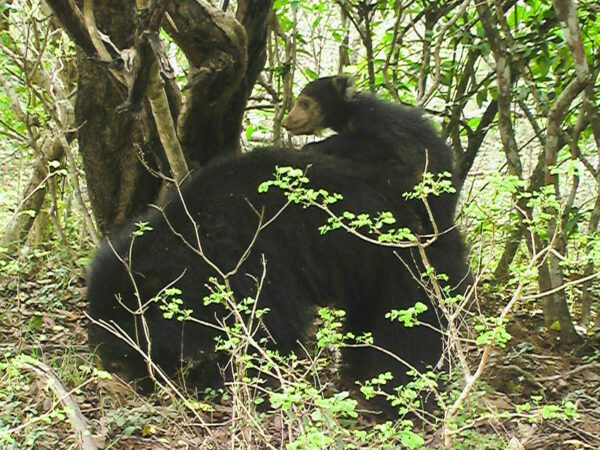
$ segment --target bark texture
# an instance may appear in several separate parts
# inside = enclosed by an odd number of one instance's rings
[[[143,76],[147,67],[131,67],[130,61],[140,61],[129,56],[137,51],[135,33],[145,33],[139,27],[141,16],[154,13],[148,9],[137,12],[132,4],[114,0],[93,1],[93,21],[88,10],[82,12],[81,5],[73,0],[47,0],[57,18],[78,46],[78,95],[75,110],[79,136],[78,141],[84,165],[91,204],[100,230],[104,233],[121,224],[155,200],[163,182],[147,169],[157,169],[168,175],[171,171],[157,129],[163,129],[156,114],[152,116],[147,97],[147,83]],[[199,167],[216,156],[239,151],[239,140],[245,106],[254,84],[264,65],[267,24],[273,1],[238,1],[237,15],[223,12],[205,0],[175,0],[168,3],[167,14],[162,19],[162,26],[181,48],[189,62],[188,79],[183,94],[166,69],[161,71],[169,110],[177,131],[168,135],[170,139],[178,139],[187,163],[190,167]],[[140,58],[153,63],[154,58]]]

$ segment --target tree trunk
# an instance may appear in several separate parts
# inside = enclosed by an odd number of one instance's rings
[[[581,287],[582,291],[580,299],[582,313],[580,322],[582,326],[586,326],[589,324],[591,317],[591,308],[594,297],[591,292],[592,284],[592,279],[583,283]],[[594,233],[596,233],[600,219],[600,192],[596,195],[596,199],[590,217],[588,225],[587,234],[590,238],[590,242],[593,238]],[[595,269],[593,261],[591,259],[586,266],[583,275],[584,278],[592,275]],[[593,251],[590,247],[589,252]]]
[[[89,197],[99,230],[104,234],[114,226],[121,224],[129,217],[140,211],[149,203],[155,199],[160,187],[160,180],[152,176],[140,161],[142,155],[152,154],[162,150],[156,134],[149,139],[145,137],[147,130],[144,124],[148,119],[145,112],[138,113],[137,121],[134,114],[117,113],[115,108],[126,100],[127,93],[117,82],[109,77],[106,71],[95,62],[79,55],[79,78],[77,100],[75,107],[76,121],[80,126],[78,138],[80,152],[83,160]]]
[[[127,99],[127,90],[109,74],[106,65],[87,57],[80,48],[78,54],[78,65],[79,75],[77,97],[75,107],[76,121],[79,127],[78,142],[84,165],[89,197],[98,227],[103,234],[115,226],[121,224],[129,217],[139,212],[156,198],[160,185],[160,180],[152,176],[140,161],[140,154],[144,155],[154,163],[148,156],[162,151],[157,135],[147,126],[149,119],[146,111],[135,113],[118,113],[115,109]],[[117,0],[101,0],[94,2],[96,23],[100,31],[108,36],[118,49],[133,47],[134,10]]]
[[[83,159],[91,205],[100,230],[104,233],[146,208],[147,204],[155,200],[163,182],[147,169],[159,169],[167,175],[171,171],[157,132],[157,126],[147,101],[131,102],[133,96],[145,95],[147,86],[128,71],[126,50],[129,54],[134,46],[136,11],[132,4],[114,0],[99,0],[93,3],[95,24],[100,32],[111,40],[109,45],[94,32],[89,13],[81,12],[73,0],[47,0],[56,16],[78,46],[79,84],[75,111],[79,134],[79,147]],[[176,125],[178,139],[188,164],[198,167],[218,155],[239,151],[239,139],[245,105],[258,75],[264,66],[267,21],[273,1],[239,0],[236,18],[221,11],[204,0],[177,0],[168,3],[167,18],[162,20],[162,25],[186,55],[189,65],[185,102],[181,103],[181,92],[166,71],[162,73],[171,114]],[[139,15],[157,12],[144,10]]]

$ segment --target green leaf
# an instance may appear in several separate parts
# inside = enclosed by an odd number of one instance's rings
[[[307,76],[309,78],[313,80],[317,79],[319,77],[317,73],[312,70],[308,68],[305,68],[305,73]]]

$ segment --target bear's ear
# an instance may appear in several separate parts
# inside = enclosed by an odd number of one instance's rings
[[[346,100],[350,100],[356,92],[354,85],[354,79],[350,77],[346,76],[335,76],[332,80],[333,85],[335,89],[339,96]]]

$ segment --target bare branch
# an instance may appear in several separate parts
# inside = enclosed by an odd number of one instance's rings
[[[445,36],[448,31],[464,13],[471,2],[471,0],[464,0],[457,10],[452,13],[453,14],[452,18],[445,22],[438,33],[436,45],[434,49],[435,72],[434,79],[428,90],[418,101],[418,105],[421,106],[425,105],[439,86],[441,75],[441,48],[445,41]]]
[[[47,380],[49,386],[55,393],[59,400],[64,406],[65,413],[68,417],[72,427],[75,432],[82,450],[96,450],[99,448],[89,429],[87,422],[80,409],[76,401],[65,387],[63,383],[50,367],[42,362],[28,358],[27,362],[22,362],[22,366],[32,371],[40,378]]]
[[[50,6],[54,14],[61,23],[65,30],[77,45],[90,57],[96,56],[97,52],[84,20],[82,13],[74,0],[47,0],[48,5]]]
[[[106,48],[100,36],[100,34],[97,28],[95,18],[93,0],[83,0],[83,17],[87,29],[97,53],[103,61],[107,62],[112,61],[112,57]]]
[[[100,239],[89,211],[83,198],[82,192],[79,181],[79,176],[77,172],[77,167],[72,153],[69,144],[64,136],[61,134],[58,138],[61,143],[67,158],[69,178],[73,186],[74,194],[82,213],[89,234],[95,245],[99,245]]]
[[[519,157],[517,144],[511,118],[512,88],[513,83],[510,64],[510,56],[504,42],[498,34],[496,25],[487,2],[476,2],[476,8],[483,27],[494,55],[496,66],[496,74],[498,89],[498,113],[500,134],[507,160],[509,172],[512,174],[522,178],[522,165]]]

